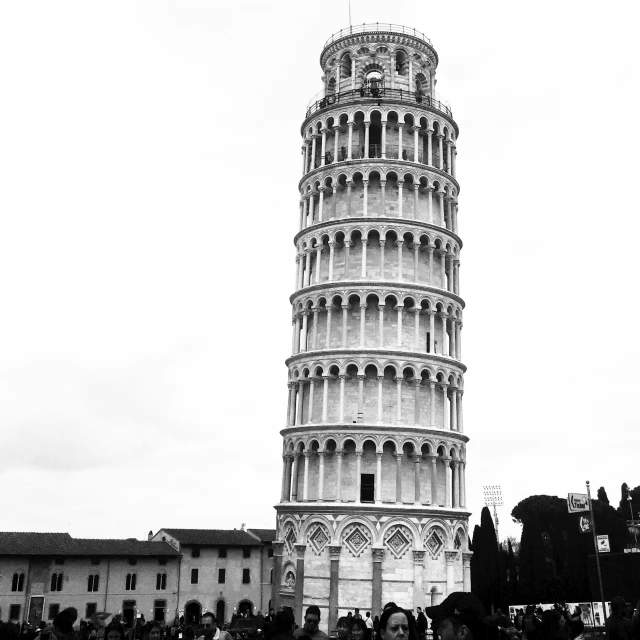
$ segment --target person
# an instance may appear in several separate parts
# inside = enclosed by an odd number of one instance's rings
[[[270,628],[271,640],[293,640],[293,635],[295,622],[294,617],[291,611],[287,609],[287,610],[280,611],[275,615],[274,620]]]
[[[70,607],[62,610],[54,617],[51,633],[58,640],[75,640],[76,636],[73,630],[73,626],[77,619],[78,615],[77,609]]]
[[[269,611],[267,618],[267,621],[270,623],[274,622],[275,618],[275,612],[273,608],[270,608]]]
[[[379,621],[379,627],[376,636],[376,640],[417,640],[417,634],[414,626],[409,624],[410,616],[408,612],[393,603],[388,603],[385,607]]]
[[[350,630],[350,625],[348,620],[346,616],[343,616],[338,619],[336,627],[337,632],[338,636],[338,640],[346,640],[349,638]]]
[[[624,598],[620,596],[616,596],[611,601],[611,615],[607,618],[606,626],[607,636],[609,640],[631,640],[631,635],[632,629],[631,620],[624,615],[627,604]]]
[[[537,640],[539,633],[540,620],[537,616],[533,605],[528,605],[526,608],[523,620],[522,635],[522,640]]]
[[[294,633],[294,638],[299,638],[304,635],[308,635],[313,640],[319,640],[328,638],[326,633],[319,629],[320,617],[320,608],[316,605],[310,605],[307,609],[305,614],[303,627],[297,629]]]
[[[560,609],[551,609],[543,612],[540,625],[539,634],[540,640],[568,640],[569,637],[564,616]]]
[[[109,623],[105,629],[105,640],[125,640],[125,632],[124,628],[118,621],[113,621]]]
[[[366,612],[365,625],[366,623],[367,631],[367,635],[366,633],[367,640],[372,640],[373,630],[374,626],[373,621],[371,618],[370,612]]]
[[[367,632],[367,627],[365,622],[362,617],[356,618],[355,617],[351,626],[350,634],[349,636],[350,640],[365,640]]]
[[[213,613],[209,612],[205,612],[201,617],[201,621],[204,632],[201,636],[198,637],[198,640],[232,640],[231,634],[218,628],[216,619]]]
[[[487,636],[484,607],[477,597],[468,592],[453,592],[439,605],[425,608],[425,614],[432,622],[432,628],[441,640],[485,640]]]
[[[354,608],[354,619],[362,619],[362,617],[359,611],[359,608],[355,607],[357,608]]]
[[[160,623],[155,621],[150,623],[147,627],[144,637],[145,640],[162,640],[163,636],[163,629]]]
[[[378,632],[380,621],[379,617],[377,614],[374,618],[373,623],[373,636],[376,637]]]
[[[425,640],[426,636],[427,624],[427,619],[421,607],[417,607],[417,611],[416,626],[417,631],[419,640]]]
[[[0,622],[0,640],[19,640],[19,631],[17,627],[13,624],[9,622]]]

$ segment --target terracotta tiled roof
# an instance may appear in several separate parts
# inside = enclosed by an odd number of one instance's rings
[[[276,538],[276,529],[257,529],[253,528],[248,530],[260,538],[264,542],[273,542]]]
[[[178,552],[166,542],[158,542],[140,541],[132,539],[79,539],[73,538],[67,533],[6,532],[0,532],[0,555],[24,555],[31,556],[35,555],[58,556],[178,556]]]
[[[183,545],[218,546],[260,546],[261,542],[257,534],[241,530],[195,529],[181,529],[166,528],[161,529],[178,540]]]

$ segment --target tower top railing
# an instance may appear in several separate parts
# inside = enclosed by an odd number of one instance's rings
[[[450,105],[438,93],[434,98],[420,91],[397,88],[392,89],[383,87],[374,90],[364,87],[327,95],[322,90],[312,98],[307,106],[306,118],[319,111],[334,105],[357,99],[374,99],[379,101],[390,100],[400,100],[414,102],[419,105],[437,110],[448,116],[453,117]]]
[[[343,29],[333,34],[325,43],[323,49],[325,49],[334,42],[340,39],[348,36],[371,32],[384,32],[399,33],[412,36],[420,39],[427,43],[429,46],[433,46],[428,37],[423,33],[415,29],[401,25],[389,23],[364,23],[361,25],[354,25]]]

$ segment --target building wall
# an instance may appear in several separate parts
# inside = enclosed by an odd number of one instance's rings
[[[57,604],[61,610],[67,607],[76,607],[80,618],[85,618],[87,603],[95,603],[97,611],[107,611],[113,614],[122,613],[124,600],[135,601],[137,610],[149,619],[154,617],[154,604],[156,600],[166,600],[167,615],[172,621],[176,606],[178,558],[167,558],[167,565],[161,565],[156,557],[138,558],[135,565],[129,564],[128,558],[101,558],[99,564],[93,565],[90,558],[64,557],[64,564],[56,564],[52,558],[43,560],[15,557],[0,557],[0,620],[9,621],[10,604],[21,604],[20,621],[28,614],[29,596],[44,596],[43,620],[50,620],[49,613],[50,605]],[[11,592],[13,573],[25,573],[24,592]],[[51,591],[51,574],[63,572],[62,591]],[[91,573],[99,576],[99,586],[97,591],[88,592],[88,577]],[[166,590],[156,590],[156,577],[158,573],[167,573]],[[126,576],[129,572],[137,575],[135,590],[126,590]]]

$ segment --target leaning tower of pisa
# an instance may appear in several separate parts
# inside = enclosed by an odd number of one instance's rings
[[[304,607],[319,604],[324,629],[334,630],[337,617],[356,607],[377,615],[387,600],[411,608],[440,602],[450,591],[470,588],[467,512],[465,494],[466,436],[463,431],[462,407],[464,366],[461,359],[462,300],[459,289],[461,239],[458,234],[458,184],[456,180],[456,150],[458,131],[450,106],[435,93],[437,54],[426,35],[405,26],[376,24],[347,28],[328,39],[320,56],[324,89],[312,99],[302,124],[302,170],[296,252],[295,284],[292,295],[292,353],[288,360],[288,411],[283,435],[283,481],[277,516],[272,607],[291,607],[300,624]]]

